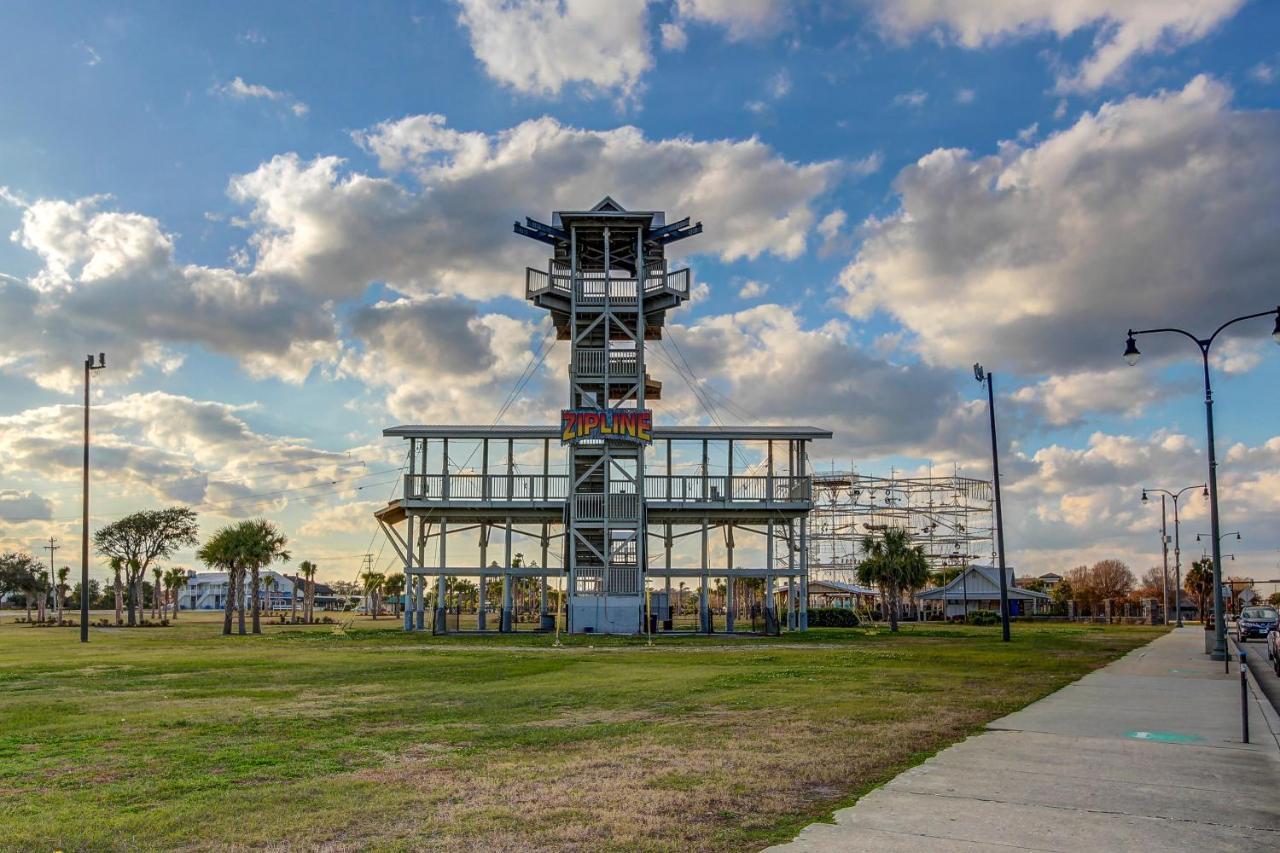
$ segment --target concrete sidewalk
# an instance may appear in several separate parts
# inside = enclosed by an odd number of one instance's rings
[[[1063,851],[1211,850],[1220,851],[1280,849],[1280,722],[1267,700],[1250,691],[1250,744],[1241,743],[1239,671],[1233,662],[1230,675],[1204,655],[1201,627],[1179,629],[1023,709],[988,724],[988,731],[947,749],[835,814],[835,824],[811,824],[792,842],[770,850],[805,851],[965,851],[1015,849]]]

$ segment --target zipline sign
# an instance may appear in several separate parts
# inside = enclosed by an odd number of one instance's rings
[[[652,411],[647,409],[620,410],[616,409],[565,409],[561,415],[561,444],[573,444],[585,440],[615,439],[644,444],[652,444]]]

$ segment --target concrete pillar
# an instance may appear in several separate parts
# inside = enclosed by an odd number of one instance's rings
[[[482,631],[487,629],[487,621],[485,612],[487,600],[487,588],[488,576],[482,572],[479,578],[479,588],[477,600],[477,629]],[[487,556],[487,550],[489,534],[488,525],[482,522],[480,526],[479,551],[479,563],[482,569],[488,565]]]
[[[705,516],[702,521],[701,550],[701,575],[699,601],[700,629],[703,633],[711,633],[711,617],[709,603],[708,576],[709,562],[709,533],[708,520]],[[704,460],[706,442],[704,440]]]
[[[778,626],[774,590],[774,541],[773,522],[771,518],[766,524],[766,573],[764,611],[765,619],[765,631],[768,635],[777,633]]]

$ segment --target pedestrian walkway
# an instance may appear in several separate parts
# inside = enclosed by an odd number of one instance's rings
[[[835,823],[809,825],[793,842],[770,849],[792,851],[977,851],[981,850],[1102,851],[1180,850],[1251,851],[1280,848],[1280,721],[1267,701],[1250,690],[1250,744],[1241,742],[1240,673],[1233,662],[1230,675],[1203,654],[1202,628],[1181,628],[1025,708],[988,724],[988,731],[949,748],[835,814]]]

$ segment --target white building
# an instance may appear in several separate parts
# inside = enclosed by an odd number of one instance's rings
[[[949,619],[963,616],[976,610],[990,610],[999,612],[1000,606],[999,570],[992,566],[972,565],[945,586],[924,591],[916,597],[922,604],[936,611],[945,607],[945,618]],[[1019,616],[1042,612],[1052,600],[1047,594],[1015,586],[1013,569],[1006,568],[1006,582],[1010,616]]]
[[[179,606],[181,610],[221,610],[225,607],[228,589],[228,572],[201,572],[189,571],[187,581],[179,593]],[[290,610],[294,591],[294,579],[271,569],[260,573],[258,593],[263,610]],[[246,592],[250,589],[250,575],[246,572],[244,587]],[[302,582],[298,586],[299,605],[302,600]]]

